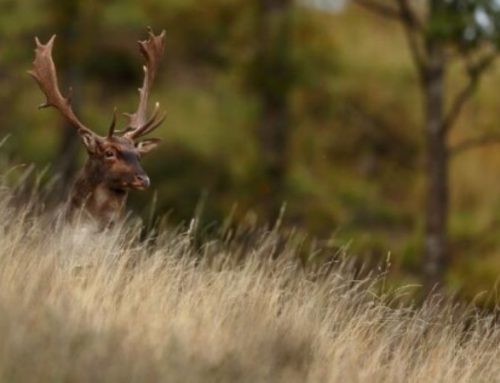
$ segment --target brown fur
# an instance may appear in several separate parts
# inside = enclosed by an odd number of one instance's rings
[[[89,159],[79,174],[72,188],[68,206],[68,216],[72,219],[78,217],[86,220],[91,219],[101,227],[106,227],[112,224],[122,216],[129,189],[143,190],[149,186],[149,179],[139,163],[140,157],[144,152],[137,148],[132,140],[122,137],[113,136],[96,143],[96,149],[89,153]]]

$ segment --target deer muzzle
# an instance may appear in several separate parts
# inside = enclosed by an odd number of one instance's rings
[[[150,181],[149,177],[145,174],[138,174],[140,175],[136,175],[134,180],[131,186],[136,189],[141,190],[147,189],[150,185]]]

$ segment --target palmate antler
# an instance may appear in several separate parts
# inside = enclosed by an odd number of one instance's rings
[[[56,69],[52,57],[52,50],[56,35],[54,34],[46,44],[42,44],[37,37],[35,38],[36,44],[35,54],[35,59],[33,63],[33,69],[28,72],[36,81],[46,97],[46,102],[40,105],[39,108],[54,107],[69,121],[71,125],[75,127],[80,135],[88,135],[98,137],[95,133],[88,128],[77,118],[72,109],[70,102],[70,97],[64,98],[59,89]]]
[[[165,113],[158,119],[159,111],[159,103],[156,103],[155,108],[151,117],[147,118],[148,101],[150,94],[152,85],[156,76],[159,62],[164,52],[165,44],[164,39],[166,31],[162,31],[159,35],[155,35],[151,29],[149,29],[149,39],[138,42],[140,50],[145,59],[143,84],[139,91],[140,96],[139,100],[139,104],[136,112],[132,114],[125,114],[129,120],[128,126],[124,133],[125,136],[133,140],[135,140],[144,135],[148,134],[161,125],[165,118]]]
[[[120,133],[134,141],[157,128],[165,120],[165,113],[158,119],[159,109],[159,103],[156,103],[154,111],[150,118],[147,117],[148,101],[152,85],[156,76],[159,62],[164,52],[164,45],[165,30],[160,35],[156,35],[149,28],[149,39],[138,42],[140,50],[145,59],[143,84],[139,91],[140,96],[137,112],[124,115],[128,117],[128,127]],[[56,35],[53,35],[47,43],[43,44],[36,38],[35,59],[33,63],[33,69],[28,72],[36,81],[46,97],[46,101],[39,108],[54,107],[75,127],[80,135],[86,140],[90,137],[97,140],[102,138],[84,125],[77,117],[73,111],[70,102],[70,97],[64,98],[59,89],[56,68],[52,56],[52,50]],[[115,132],[116,118],[116,108],[113,117],[108,134],[108,138],[121,132]]]

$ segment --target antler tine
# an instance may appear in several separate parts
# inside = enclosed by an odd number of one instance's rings
[[[115,106],[113,113],[112,121],[110,125],[110,127],[108,131],[108,138],[114,137],[113,136],[115,132],[115,129],[117,117],[117,109]]]
[[[154,111],[152,115],[147,122],[146,122],[141,126],[139,128],[135,129],[130,132],[130,136],[133,138],[136,138],[146,134],[146,131],[149,131],[150,126],[154,124],[158,116],[160,104],[158,102],[155,104],[155,108]]]
[[[148,119],[147,117],[148,101],[152,85],[157,73],[159,62],[164,52],[165,45],[164,41],[165,31],[162,31],[159,35],[155,35],[151,29],[149,29],[149,36],[147,40],[138,42],[140,51],[146,61],[143,67],[144,73],[144,78],[142,86],[139,90],[139,104],[136,112],[132,114],[125,114],[129,119],[129,126],[124,134],[127,137],[134,140],[152,130],[150,126],[157,125],[155,121],[159,110],[159,104],[155,105],[155,110],[152,117]]]
[[[35,55],[35,59],[33,62],[33,68],[28,72],[35,80],[46,97],[45,103],[41,104],[38,108],[54,107],[77,129],[79,133],[87,133],[95,136],[97,135],[81,123],[72,110],[70,103],[70,97],[64,98],[59,89],[56,68],[52,56],[52,50],[56,35],[53,35],[46,44],[42,44],[37,36],[35,39],[36,44]]]
[[[166,113],[163,113],[159,119],[153,124],[142,132],[141,135],[142,136],[148,134],[153,131],[157,128],[165,121],[166,117]]]

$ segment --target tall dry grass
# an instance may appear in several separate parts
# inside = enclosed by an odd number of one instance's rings
[[[189,232],[164,232],[153,242],[138,242],[138,228],[125,226],[110,232],[98,234],[79,228],[71,228],[35,213],[31,207],[16,208],[10,203],[11,191],[3,186],[0,196],[0,382],[290,382],[500,382],[500,328],[492,318],[463,312],[438,300],[432,301],[417,309],[406,308],[374,293],[376,282],[369,279],[355,280],[346,262],[339,262],[326,270],[306,271],[295,261],[297,248],[292,240],[276,249],[278,244],[276,233],[261,234],[246,246],[245,254],[237,243],[214,241],[194,248]]]

